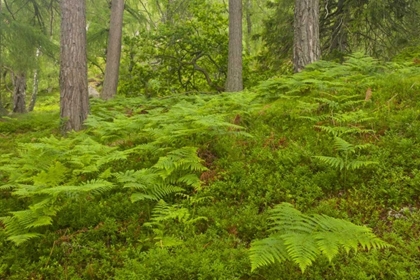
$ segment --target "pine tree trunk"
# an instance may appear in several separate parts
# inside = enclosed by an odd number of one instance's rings
[[[318,60],[321,56],[319,37],[319,0],[295,0],[294,27],[294,38],[293,59],[295,72],[300,72],[306,65]]]
[[[119,75],[119,71],[121,52],[121,46],[122,28],[123,20],[124,4],[124,0],[112,0],[111,12],[110,27],[107,50],[107,58],[103,90],[102,94],[102,98],[106,100],[112,98],[116,95],[117,91]]]
[[[20,72],[18,73],[13,75],[14,92],[13,93],[13,112],[16,113],[25,113],[26,111],[26,105],[25,101],[26,91],[26,77],[24,73]]]
[[[242,65],[242,0],[229,0],[229,32],[228,69],[226,85],[226,92],[235,92],[243,90]]]
[[[82,129],[83,122],[87,117],[89,109],[87,70],[86,35],[85,0],[61,0],[61,14],[62,18],[61,25],[61,54],[60,77],[60,116],[62,120],[62,131],[67,132],[73,130],[77,131]]]

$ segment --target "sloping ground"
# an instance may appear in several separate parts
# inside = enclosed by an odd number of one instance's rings
[[[1,157],[0,178],[3,183],[1,190],[0,216],[5,216],[0,233],[0,278],[11,279],[415,279],[420,277],[419,227],[420,159],[419,134],[420,68],[413,65],[381,64],[370,58],[356,55],[341,65],[319,61],[300,74],[268,80],[249,92],[211,96],[177,96],[159,99],[129,98],[106,103],[95,101],[87,130],[62,139],[58,136],[32,140],[29,130],[17,153]],[[302,212],[324,214],[371,227],[376,234],[394,247],[388,249],[342,253],[330,263],[327,258],[320,258],[302,274],[298,266],[289,261],[251,272],[248,250],[251,241],[268,236],[267,210],[282,202],[289,202]]]

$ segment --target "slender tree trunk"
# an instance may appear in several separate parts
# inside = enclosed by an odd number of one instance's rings
[[[30,103],[28,107],[28,111],[30,112],[33,111],[36,101],[37,98],[39,81],[38,69],[37,68],[34,70],[33,79],[33,89]],[[36,53],[36,57],[37,61],[40,54],[40,50],[41,49],[37,48]]]
[[[300,72],[306,65],[318,60],[321,54],[319,36],[319,0],[295,0],[294,27],[294,38],[293,59],[295,72]]]
[[[334,13],[337,15],[334,24],[332,28],[331,37],[330,41],[329,52],[334,52],[337,54],[344,54],[348,49],[348,38],[347,25],[350,17],[348,8],[346,6],[345,0],[339,0],[337,4],[337,9]]]
[[[3,71],[2,50],[2,29],[1,25],[3,24],[2,15],[2,0],[0,0],[0,116],[3,115],[7,114],[7,112],[2,103],[2,90],[1,86],[3,77]]]
[[[87,70],[86,35],[85,0],[61,0],[61,12],[62,16],[61,27],[61,54],[60,77],[60,116],[62,120],[62,131],[67,132],[73,130],[77,131],[82,129],[83,122],[87,117],[89,109]]]
[[[102,96],[103,99],[108,99],[112,98],[116,95],[117,91],[119,75],[119,71],[121,52],[122,24],[123,26],[124,0],[112,0],[109,36],[107,50],[107,58]]]
[[[2,92],[1,87],[0,88],[0,116],[5,115],[7,114],[7,110],[4,108],[2,100]],[[1,74],[1,64],[0,66],[0,87],[2,82],[2,78],[1,76],[4,76],[2,75]]]
[[[246,52],[249,56],[251,52],[251,48],[252,24],[252,20],[251,16],[252,8],[252,0],[246,0],[246,7],[245,11],[246,17]]]
[[[26,77],[25,73],[21,72],[17,72],[19,73],[13,75],[14,92],[13,93],[13,112],[16,113],[25,113],[26,111],[26,105],[25,101],[26,91]]]
[[[242,0],[229,0],[229,29],[228,64],[228,69],[226,85],[226,92],[235,92],[243,90],[242,65]]]

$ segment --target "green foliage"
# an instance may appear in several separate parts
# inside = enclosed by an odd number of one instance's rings
[[[103,166],[126,159],[125,155],[114,148],[105,146],[83,135],[73,138],[66,138],[59,139],[54,137],[40,139],[40,143],[29,143],[20,145],[18,157],[12,155],[4,159],[4,165],[0,168],[1,172],[7,174],[8,182],[0,188],[11,188],[13,195],[28,199],[32,202],[27,210],[11,212],[12,216],[2,217],[9,239],[18,244],[40,235],[30,230],[52,224],[52,218],[68,203],[90,194],[99,195],[112,189],[115,185],[110,182],[99,178],[108,169]]]
[[[131,188],[142,192],[137,192],[130,195],[133,202],[146,199],[157,200],[161,199],[170,194],[182,192],[184,189],[178,186],[190,186],[198,189],[201,185],[198,176],[191,172],[197,172],[207,170],[202,164],[201,160],[197,155],[197,149],[192,147],[185,147],[171,151],[165,157],[160,157],[157,163],[150,168],[134,171],[132,170],[116,174],[117,181],[123,183],[125,188]]]
[[[377,162],[371,161],[363,161],[355,159],[351,159],[351,155],[354,154],[359,150],[370,148],[370,144],[366,144],[354,145],[350,143],[339,137],[334,137],[334,143],[333,147],[338,153],[338,157],[318,156],[313,156],[316,158],[332,167],[337,168],[341,171],[342,170],[354,170],[358,169],[374,164],[378,164]]]
[[[123,66],[125,65],[120,84],[121,91],[127,95],[134,96],[144,95],[149,96],[163,96],[181,92],[222,92],[227,70],[226,62],[227,58],[227,46],[228,35],[226,31],[227,19],[223,5],[208,1],[195,1],[184,2],[183,13],[189,16],[168,19],[154,29],[142,32],[138,35],[124,38]]]
[[[270,212],[271,230],[273,233],[267,238],[253,242],[250,249],[250,258],[252,265],[252,270],[277,262],[281,262],[287,260],[291,260],[297,264],[303,272],[320,255],[324,255],[331,261],[339,252],[339,248],[344,248],[347,253],[352,249],[357,250],[359,245],[368,250],[374,248],[385,248],[390,246],[375,236],[368,228],[355,225],[347,221],[323,215],[314,215],[310,216],[303,214],[286,202],[277,206]]]
[[[58,46],[52,42],[46,34],[43,24],[44,24],[42,14],[47,13],[43,5],[39,5],[34,2],[32,6],[27,3],[20,3],[18,1],[12,3],[8,8],[6,13],[4,9],[0,15],[1,20],[0,25],[2,32],[0,33],[2,45],[1,63],[11,68],[15,71],[24,71],[37,68],[37,63],[35,54],[38,48],[45,54],[53,58],[58,51]],[[34,22],[30,22],[29,18],[33,18],[35,13],[39,14],[38,21]]]
[[[140,252],[134,248],[128,251],[127,255],[124,262],[124,267],[118,269],[115,275],[115,279],[127,280],[128,279],[166,279],[164,280],[177,279],[238,279],[242,277],[250,277],[249,268],[249,264],[246,255],[246,249],[242,246],[235,246],[231,240],[225,238],[221,239],[215,234],[203,234],[186,241],[183,245],[174,247],[155,248],[146,252]]]
[[[24,117],[2,118],[0,123],[0,216],[4,217],[0,224],[0,278],[11,279],[140,279],[279,279],[334,280],[339,279],[416,279],[419,275],[419,214],[418,203],[420,180],[420,128],[418,103],[420,68],[414,63],[384,63],[356,54],[341,64],[322,61],[295,75],[270,79],[254,89],[236,94],[124,98],[120,97],[113,101],[91,100],[91,116],[84,131],[63,137],[49,135],[56,132],[57,116],[49,112],[59,96],[41,100],[40,110]],[[284,260],[273,266],[261,266],[253,271],[248,252],[252,240],[266,241],[273,256],[282,251]],[[368,238],[349,244],[347,235],[359,233],[359,227],[347,232],[336,229],[353,228],[356,224],[370,227],[363,237],[375,234],[393,246],[380,250],[364,250],[363,245],[376,247]],[[282,202],[292,203],[298,209],[307,209],[303,214],[289,206],[287,217],[295,217],[297,221],[279,224],[281,230],[276,231],[273,220],[265,220],[272,214],[267,210]],[[312,156],[321,155],[344,159],[347,153],[348,161],[370,161],[379,163],[354,170],[332,166]],[[300,272],[298,261],[306,266],[305,273]],[[280,234],[286,227],[293,231]],[[323,215],[343,219],[336,220]]]
[[[166,247],[179,246],[184,242],[179,238],[173,235],[172,236],[168,236],[165,231],[165,225],[172,221],[179,223],[177,235],[179,236],[183,231],[187,231],[191,232],[191,229],[194,229],[195,224],[201,221],[208,221],[207,217],[201,216],[197,217],[193,217],[188,209],[178,204],[173,205],[169,205],[161,199],[154,208],[150,221],[144,224],[145,227],[151,228],[154,234],[153,240],[157,243],[154,244],[162,248]]]
[[[419,45],[415,34],[419,26],[417,19],[419,8],[418,2],[413,0],[397,1],[390,0],[378,1],[362,1],[350,0],[345,2],[339,1],[320,3],[320,40],[322,52],[324,59],[335,59],[342,62],[344,56],[354,52],[363,52],[371,56],[387,59],[392,58],[404,48]],[[294,1],[285,0],[268,1],[266,14],[269,15],[264,18],[264,29],[261,34],[266,47],[261,54],[261,64],[277,66],[286,58],[292,59],[293,39]]]
[[[209,138],[227,133],[240,134],[241,127],[226,121],[227,114],[215,114],[216,109],[211,106],[200,108],[204,101],[197,97],[193,103],[183,100],[176,104],[147,109],[143,108],[128,115],[119,113],[115,115],[112,111],[102,110],[101,117],[92,116],[85,124],[91,128],[90,134],[74,134],[67,138],[52,137],[40,139],[39,143],[30,143],[20,144],[18,156],[11,155],[2,157],[3,165],[0,170],[7,179],[7,183],[0,187],[5,190],[12,189],[12,195],[28,199],[30,205],[28,210],[10,212],[11,216],[2,218],[10,240],[18,244],[38,236],[39,232],[31,231],[40,227],[50,225],[58,212],[73,202],[92,195],[102,195],[117,187],[129,188],[135,191],[131,196],[131,201],[148,200],[156,201],[173,194],[183,192],[188,188],[192,191],[197,191],[201,185],[198,174],[206,170],[201,159],[197,155],[197,148],[185,145],[192,144],[199,145],[207,142]],[[150,158],[145,162],[137,166],[123,164],[128,160],[134,158]],[[228,96],[225,101],[231,100],[231,106],[238,103]],[[126,145],[126,140],[137,145]],[[119,149],[118,145],[125,147]]]
[[[395,70],[392,64],[385,66],[373,58],[365,56],[359,53],[355,53],[347,57],[345,61],[341,64],[328,61],[319,61],[306,66],[305,71],[289,76],[275,77],[262,82],[257,86],[256,90],[260,93],[260,97],[268,100],[272,100],[280,98],[291,98],[310,93],[318,93],[318,95],[314,95],[318,103],[324,103],[325,108],[329,108],[333,112],[338,111],[343,107],[349,108],[364,102],[360,99],[361,93],[365,93],[367,89],[375,84],[379,75],[385,71],[390,72]],[[360,96],[358,100],[354,100],[356,96]]]

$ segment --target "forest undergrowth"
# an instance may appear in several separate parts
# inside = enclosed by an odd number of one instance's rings
[[[273,78],[240,93],[211,95],[178,95],[163,97],[119,97],[112,101],[91,100],[91,112],[84,131],[63,136],[59,134],[58,114],[46,97],[44,104],[49,110],[39,110],[22,117],[12,116],[0,119],[0,279],[418,279],[420,275],[420,118],[420,66],[412,63],[383,63],[356,53],[341,64],[323,61],[307,66],[306,70],[298,74]]]

